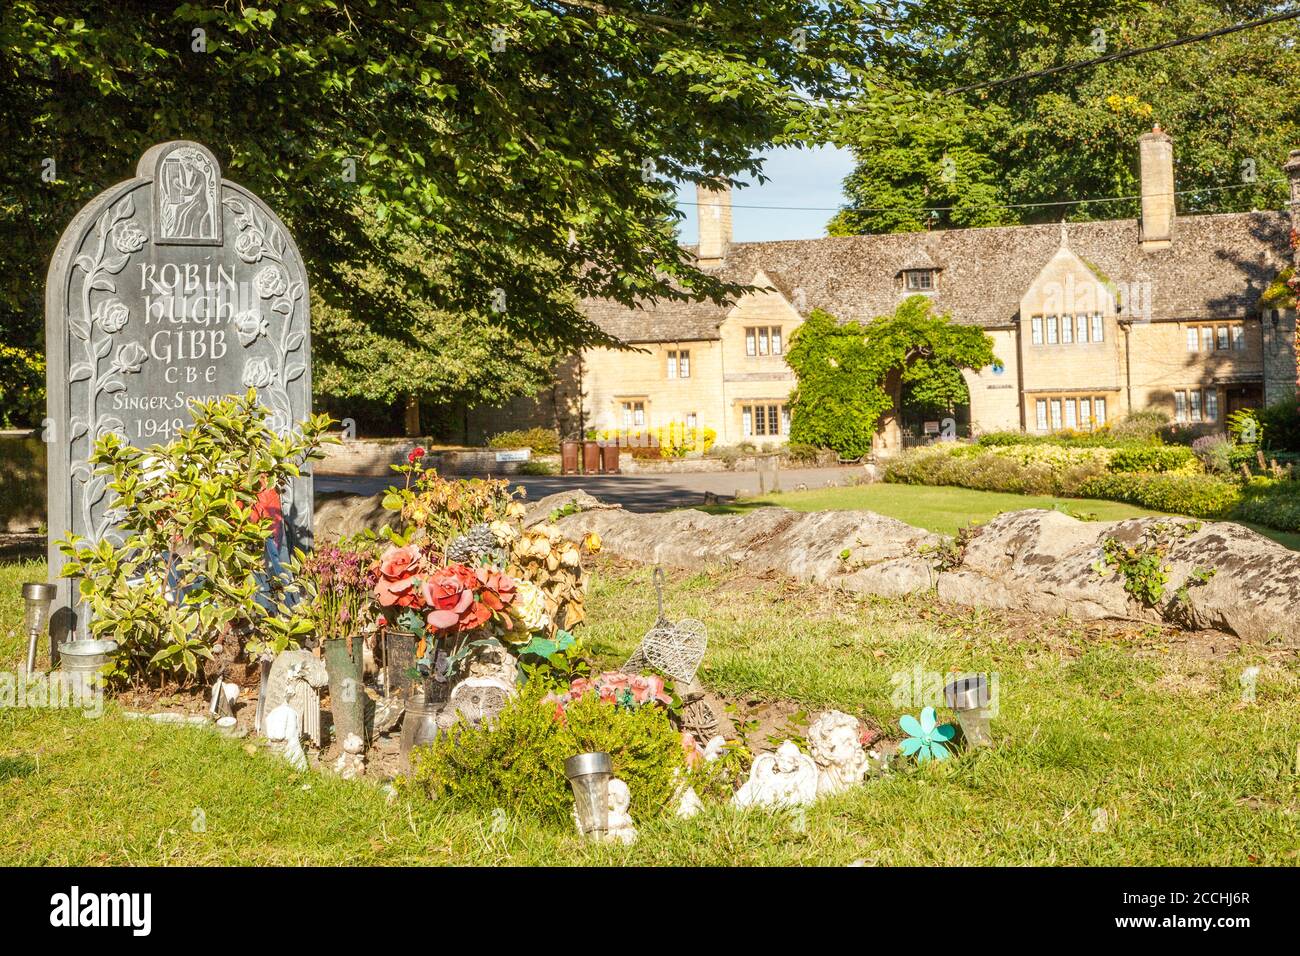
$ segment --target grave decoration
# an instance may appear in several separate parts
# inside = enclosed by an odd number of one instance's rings
[[[787,740],[780,745],[775,753],[762,753],[754,759],[749,780],[737,791],[732,801],[735,808],[744,809],[751,807],[790,808],[811,804],[816,800],[818,793],[818,768],[813,759],[800,751],[792,741]]]
[[[937,725],[936,714],[933,707],[924,707],[919,718],[904,714],[899,721],[900,727],[907,736],[900,745],[900,750],[904,756],[914,757],[917,763],[924,763],[930,760],[946,760],[951,755],[947,745],[955,738],[956,728],[953,724]]]
[[[48,502],[50,576],[61,583],[52,609],[51,636],[57,646],[75,631],[86,635],[86,614],[62,570],[65,560],[77,560],[57,543],[65,534],[91,548],[118,546],[137,530],[123,527],[110,485],[122,480],[103,466],[117,463],[151,472],[142,455],[130,460],[119,450],[106,458],[102,441],[108,436],[137,449],[175,440],[195,406],[253,389],[269,414],[269,432],[292,444],[294,424],[309,417],[311,352],[307,276],[291,234],[273,212],[251,192],[224,178],[214,154],[198,143],[178,141],[152,146],[139,161],[135,176],[100,193],[75,216],[57,244],[49,269],[46,295]],[[313,504],[310,472],[304,468],[275,485],[289,548],[310,546]]]
[[[833,709],[821,715],[810,727],[808,733],[809,751],[818,768],[817,795],[821,796],[838,793],[861,782],[867,771],[868,761],[861,742],[862,734],[857,718]]]
[[[400,520],[383,531],[391,543],[378,560],[373,590],[381,627],[414,635],[422,713],[431,701],[447,701],[447,725],[461,715],[476,723],[493,718],[513,692],[524,668],[569,672],[579,659],[580,645],[570,630],[583,621],[586,580],[580,547],[564,540],[553,525],[521,529],[524,506],[505,480],[448,480],[423,467],[421,449],[414,449],[406,464],[394,468],[405,477],[403,486],[390,488],[383,502]]]

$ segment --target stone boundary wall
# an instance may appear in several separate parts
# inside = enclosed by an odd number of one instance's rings
[[[520,462],[497,462],[496,453],[505,449],[472,448],[462,449],[436,448],[432,439],[413,438],[395,439],[361,439],[345,440],[342,444],[325,446],[325,458],[315,464],[315,474],[367,476],[392,476],[391,464],[405,464],[411,451],[417,446],[426,448],[425,465],[445,475],[510,475],[519,473]],[[532,460],[553,460],[558,471],[558,456],[532,456]]]

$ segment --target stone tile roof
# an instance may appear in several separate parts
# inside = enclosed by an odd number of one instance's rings
[[[867,320],[891,312],[906,294],[897,279],[898,272],[916,262],[931,262],[942,268],[933,298],[937,311],[950,313],[956,322],[991,327],[1010,324],[1017,319],[1020,298],[1062,242],[1061,224],[1038,225],[731,244],[719,274],[731,282],[750,283],[761,268],[793,303],[800,288],[805,312],[819,307],[843,319]],[[1151,282],[1153,320],[1234,317],[1256,312],[1260,294],[1290,260],[1288,219],[1279,211],[1176,217],[1171,248],[1144,253],[1138,244],[1138,221],[1130,219],[1067,224],[1068,246],[1110,283]],[[719,338],[718,327],[729,310],[711,303],[665,303],[634,310],[603,300],[585,300],[586,312],[608,333],[628,343]]]

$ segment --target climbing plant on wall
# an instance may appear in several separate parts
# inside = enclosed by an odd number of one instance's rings
[[[790,434],[791,443],[805,443],[836,450],[842,457],[855,458],[868,453],[880,418],[894,406],[903,390],[912,401],[928,408],[945,408],[969,400],[961,369],[980,369],[994,363],[991,339],[980,328],[955,324],[948,315],[934,315],[929,298],[919,295],[903,300],[892,315],[879,317],[866,324],[854,321],[842,323],[825,311],[815,309],[793,336],[787,359],[798,380],[792,397],[793,415]]]

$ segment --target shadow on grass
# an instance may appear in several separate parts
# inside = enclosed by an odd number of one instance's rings
[[[0,782],[19,779],[30,775],[36,771],[37,767],[36,763],[30,757],[0,757]]]

